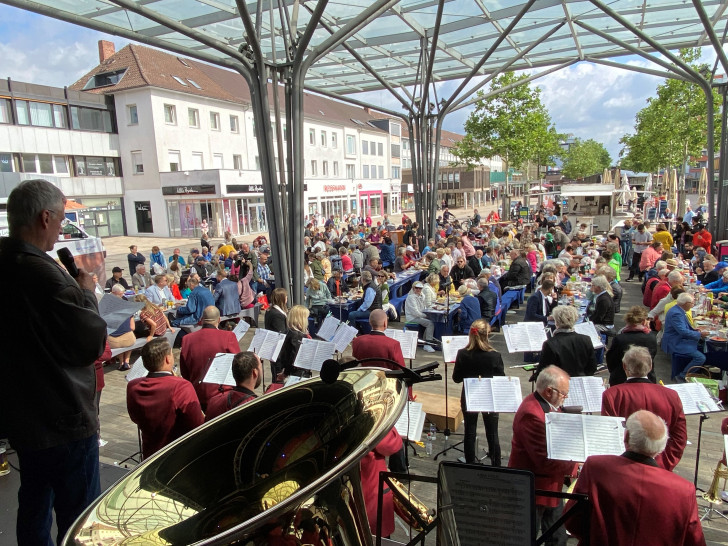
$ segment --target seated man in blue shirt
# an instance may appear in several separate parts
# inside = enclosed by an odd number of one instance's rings
[[[195,275],[189,277],[187,281],[187,287],[191,289],[188,299],[187,304],[178,308],[176,317],[172,323],[173,326],[189,325],[195,325],[200,321],[204,309],[208,306],[214,306],[215,302],[212,294],[209,289],[200,285],[200,281],[199,276]]]
[[[357,326],[356,320],[364,318],[368,319],[372,310],[378,309],[382,309],[382,297],[381,292],[377,289],[377,285],[369,271],[363,271],[361,274],[361,282],[363,286],[363,296],[360,304],[357,309],[349,313],[348,317],[348,321],[352,326]]]
[[[678,296],[676,305],[669,310],[666,315],[663,329],[662,350],[671,355],[675,354],[692,359],[680,373],[674,378],[678,381],[685,382],[686,372],[694,366],[701,366],[706,360],[705,354],[699,350],[698,345],[701,339],[707,337],[709,333],[707,330],[701,331],[693,328],[687,315],[694,303],[693,295],[685,292]]]

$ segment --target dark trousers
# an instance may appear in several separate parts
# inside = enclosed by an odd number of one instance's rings
[[[559,505],[554,508],[536,505],[537,529],[537,534],[542,534],[552,526],[561,516],[563,512],[563,505],[561,500],[559,500]],[[547,546],[566,546],[567,542],[567,535],[564,527],[562,524],[549,539],[543,543]]]
[[[98,436],[94,434],[88,438],[48,449],[29,451],[22,449],[16,449],[20,465],[20,477],[21,483],[18,495],[17,539],[19,546],[32,545],[44,546],[53,544],[51,537],[52,511],[55,510],[58,531],[57,540],[59,544],[74,521],[93,500],[100,495],[99,460]]]
[[[498,435],[498,429],[499,413],[493,413],[481,412],[485,426],[486,438],[488,445],[488,451],[492,466],[501,466],[501,450]],[[464,422],[465,426],[464,435],[464,452],[466,463],[476,463],[476,459],[475,446],[478,418],[481,413],[475,412],[464,412]]]
[[[633,252],[632,262],[631,262],[629,278],[634,278],[635,275],[637,275],[641,282],[643,274],[640,271],[639,266],[641,258],[641,253]]]

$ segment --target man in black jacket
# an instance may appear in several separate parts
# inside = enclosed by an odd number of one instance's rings
[[[477,280],[477,286],[480,291],[477,296],[480,303],[481,317],[488,322],[493,318],[497,305],[497,295],[489,289],[488,278],[482,277]]]
[[[4,334],[8,342],[0,365],[0,430],[6,433],[19,458],[21,477],[16,533],[18,544],[51,544],[51,510],[55,510],[59,543],[75,519],[100,494],[98,448],[98,420],[95,399],[96,384],[94,362],[105,350],[106,323],[99,315],[92,276],[81,268],[75,280],[45,252],[52,250],[64,223],[65,198],[60,190],[45,180],[29,180],[21,183],[9,195],[7,207],[10,237],[0,239],[0,280],[6,287],[15,283],[17,271],[22,271],[32,290],[8,290],[5,304],[16,312],[13,319],[5,322]]]
[[[460,287],[465,279],[475,278],[475,276],[472,269],[466,264],[465,256],[459,256],[450,274],[453,283],[456,289]]]
[[[526,251],[514,249],[510,253],[510,257],[512,261],[508,271],[500,277],[499,282],[503,290],[510,286],[523,286],[529,284],[532,274],[531,268],[526,258]]]

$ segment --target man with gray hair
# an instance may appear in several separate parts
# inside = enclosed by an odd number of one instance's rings
[[[378,309],[382,309],[382,295],[377,286],[376,281],[373,280],[372,274],[368,271],[361,272],[361,282],[363,286],[363,296],[356,310],[349,313],[348,317],[349,323],[358,328],[356,321],[365,317],[368,321],[371,311]]]
[[[545,416],[548,412],[559,411],[569,393],[569,375],[557,366],[550,366],[542,370],[537,380],[535,392],[524,398],[513,420],[512,448],[508,467],[531,471],[535,476],[535,489],[557,492],[561,492],[565,476],[576,476],[577,465],[572,462],[567,462],[549,458],[547,451]],[[546,531],[560,518],[562,511],[562,504],[559,498],[536,496],[537,530]],[[559,527],[547,544],[565,546],[567,538],[563,527]]]
[[[497,305],[497,295],[489,288],[489,280],[485,277],[477,278],[477,286],[479,291],[477,297],[480,307],[480,311],[481,317],[489,323],[492,319],[494,317]]]
[[[132,277],[132,283],[135,288],[137,287],[143,291],[152,286],[153,282],[150,274],[146,271],[146,267],[142,264],[137,264],[135,272]]]
[[[673,470],[680,460],[687,442],[686,421],[681,400],[676,392],[661,385],[652,383],[646,376],[652,368],[652,358],[647,348],[634,346],[624,354],[623,365],[627,378],[626,382],[607,389],[602,395],[602,415],[627,417],[639,410],[649,410],[663,419],[668,427],[669,437],[665,451],[656,457],[657,463],[667,470]]]
[[[6,434],[20,461],[20,483],[16,532],[17,544],[52,544],[51,531],[52,511],[55,511],[59,543],[73,522],[100,493],[95,371],[94,362],[105,350],[106,323],[99,315],[92,277],[83,268],[74,279],[47,252],[52,251],[66,221],[64,213],[66,198],[58,188],[44,180],[28,180],[20,183],[10,193],[7,203],[9,237],[0,238],[0,278],[5,286],[14,286],[20,270],[33,288],[8,290],[4,301],[15,312],[12,319],[4,322],[3,333],[7,341],[0,367],[0,431]]]
[[[565,524],[570,533],[582,543],[588,539],[591,546],[610,546],[622,544],[675,544],[697,546],[706,544],[699,518],[694,486],[682,477],[660,468],[654,458],[666,448],[667,428],[660,417],[646,410],[634,412],[627,420],[624,440],[626,451],[621,456],[609,455],[590,456],[584,464],[574,490],[575,494],[589,495],[590,518],[574,517],[568,518]],[[568,513],[575,501],[568,501],[566,509]],[[657,505],[660,517],[655,517]]]
[[[687,314],[692,308],[694,300],[691,294],[684,292],[677,297],[676,304],[666,313],[661,344],[663,351],[670,355],[677,355],[686,359],[690,359],[683,370],[673,370],[673,373],[677,372],[675,379],[684,383],[687,371],[694,366],[701,366],[706,360],[705,354],[697,348],[699,341],[710,334],[707,330],[697,330],[692,326]]]
[[[422,282],[416,281],[413,285],[413,289],[409,292],[405,301],[405,306],[404,310],[407,323],[415,323],[425,327],[425,332],[424,337],[427,342],[435,343],[434,334],[434,323],[428,319],[425,310],[424,298],[422,294],[424,286]],[[422,348],[427,352],[434,352],[433,346],[426,345]]]
[[[217,283],[213,295],[216,307],[219,309],[221,315],[228,316],[239,314],[241,309],[237,283],[228,279],[228,273],[224,268],[217,271]]]

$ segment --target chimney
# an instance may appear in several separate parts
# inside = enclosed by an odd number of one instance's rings
[[[109,41],[103,40],[99,40],[98,42],[99,62],[102,63],[106,60],[110,58],[115,52],[115,47],[114,43]]]

